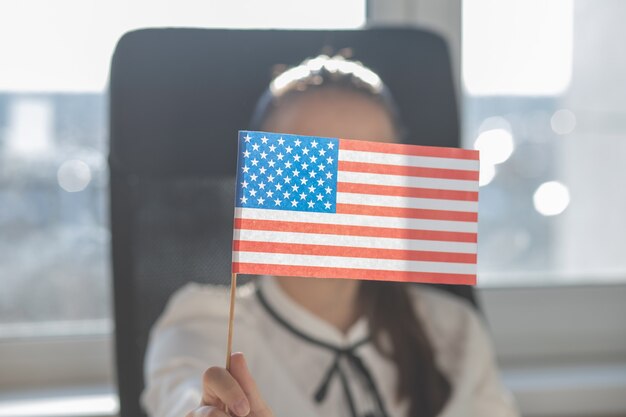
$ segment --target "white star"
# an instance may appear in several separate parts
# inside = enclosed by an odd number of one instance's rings
[[[310,171],[309,174],[311,178],[314,178],[315,177],[317,173],[314,171]]]
[[[303,169],[306,169],[304,170],[308,169],[308,165],[305,161],[304,163],[301,164],[303,165],[301,165]]]
[[[293,170],[295,171],[292,171],[292,175],[296,177],[300,175],[298,174],[301,173],[297,170]]]
[[[285,167],[288,169],[290,169],[292,164],[290,161],[288,161],[285,163]]]
[[[244,173],[248,173],[249,169],[249,167],[247,166],[246,166],[242,167],[243,174]]]
[[[318,182],[318,186],[322,186],[324,184],[324,180],[320,178],[319,180],[318,178],[317,184]]]
[[[316,148],[318,144],[318,141],[317,143],[314,139],[311,143],[311,146],[314,148]]]
[[[331,179],[333,175],[332,173],[328,172],[327,174],[326,172],[326,177],[327,179]]]
[[[273,160],[272,160],[268,161],[269,168],[270,167],[272,167],[273,168],[275,164],[275,161]]]
[[[284,143],[285,141],[281,136],[278,140],[279,145],[281,145],[281,147]]]
[[[330,209],[331,207],[331,203],[329,202],[325,202],[324,205],[326,209]]]
[[[248,158],[250,156],[250,152],[247,150],[246,149],[243,153],[244,158]]]
[[[310,159],[311,163],[315,163],[317,161],[317,157],[314,156],[310,157]]]
[[[307,199],[306,198],[307,196],[303,191],[300,195],[301,200]]]
[[[255,144],[252,145],[252,147],[254,151],[258,151],[259,149],[259,145],[255,143]]]
[[[284,182],[288,184],[290,183],[291,179],[291,177],[287,176],[288,177],[284,177]]]
[[[290,193],[287,191],[286,190],[283,194],[283,196],[286,200],[287,199],[290,197]]]
[[[332,157],[328,157],[326,160],[328,164],[332,164],[334,160]]]
[[[294,161],[299,162],[300,160],[300,155],[294,155]]]
[[[334,144],[333,142],[329,142],[327,145],[328,149],[332,149],[334,148]]]
[[[291,153],[293,149],[292,147],[288,146],[285,148],[287,153]]]
[[[320,171],[324,171],[325,167],[325,165],[321,164],[318,165],[318,170]]]
[[[315,187],[312,185],[308,187],[309,192],[312,193],[315,191]]]
[[[282,161],[284,157],[284,154],[280,153],[277,154],[277,159],[280,161]]]
[[[272,198],[274,193],[273,191],[269,190],[270,191],[266,191],[268,192],[266,193],[269,198]]]
[[[322,149],[321,150],[320,148],[319,153],[320,156],[324,156],[326,152],[326,150]]]
[[[256,181],[258,177],[257,175],[253,173],[253,174],[250,175],[250,179],[253,181]]]
[[[263,182],[259,183],[258,185],[260,189],[264,189],[266,184]]]
[[[264,136],[261,138],[262,143],[265,144],[268,142],[268,138]]]
[[[294,185],[290,188],[292,188],[292,191],[297,192],[299,189],[298,185]]]
[[[297,138],[294,142],[295,146],[298,146],[299,147],[301,143],[302,142],[298,139]]]
[[[247,202],[247,197],[244,196],[240,198],[240,200],[242,204],[246,204]]]
[[[296,207],[297,205],[297,199],[296,201],[295,199],[291,201],[292,207]]]
[[[282,190],[282,184],[278,183],[276,184],[275,185],[276,190]]]
[[[302,151],[304,155],[308,155],[309,151],[309,149],[305,147]]]
[[[260,154],[260,155],[262,159],[266,159],[267,153],[266,154],[263,150]]]
[[[279,206],[282,202],[281,200],[277,198],[277,199],[274,200],[276,206]]]
[[[323,195],[321,194],[317,194],[316,197],[318,201],[321,201],[323,199]]]
[[[267,169],[265,167],[261,167],[259,170],[259,171],[261,174],[265,174],[265,173]]]
[[[272,176],[271,174],[268,176],[267,177],[268,182],[273,182],[274,180],[274,176]]]
[[[270,153],[271,152],[275,152],[276,146],[272,144],[272,145],[269,146]]]
[[[264,203],[265,199],[262,197],[261,197],[257,199],[259,205],[262,205]]]
[[[306,185],[308,181],[306,178],[302,178],[300,179],[301,183],[301,184]]]
[[[327,186],[325,189],[326,193],[329,194],[332,192],[332,188]]]
[[[253,166],[257,166],[259,161],[255,158],[256,159],[251,160],[251,162]]]
[[[282,176],[283,170],[280,168],[279,167],[276,171],[276,172],[278,176]]]
[[[308,201],[307,203],[309,208],[313,208],[314,206],[314,202],[312,201]]]
[[[252,190],[249,190],[250,195],[253,197],[255,197],[257,192],[255,189],[250,189]]]
[[[248,132],[244,138],[244,141],[247,143],[249,143],[252,138],[249,134]]]
[[[243,180],[245,181],[241,182],[241,186],[244,188],[247,188],[248,184],[247,181]]]

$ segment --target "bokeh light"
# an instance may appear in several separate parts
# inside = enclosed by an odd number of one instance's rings
[[[514,149],[513,137],[510,131],[500,128],[492,129],[481,132],[474,143],[474,149],[480,150],[480,158],[481,164],[487,164],[492,165],[499,164],[507,160],[511,155]]]
[[[570,202],[570,194],[568,188],[563,184],[557,181],[550,181],[542,184],[538,187],[533,196],[533,201],[535,209],[541,214],[545,216],[551,216],[560,214],[566,209]]]
[[[90,167],[84,162],[76,159],[72,159],[64,162],[59,168],[57,172],[57,179],[60,187],[69,192],[78,192],[84,190],[90,182],[92,178]]]
[[[553,114],[551,118],[551,126],[553,131],[559,135],[563,135],[568,134],[572,132],[576,126],[576,118],[573,112],[567,109],[560,109]]]

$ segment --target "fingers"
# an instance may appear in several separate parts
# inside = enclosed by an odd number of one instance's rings
[[[249,415],[251,407],[244,391],[237,381],[226,369],[218,367],[211,367],[203,374],[203,398],[202,396],[203,405],[214,406],[219,406],[223,404],[232,412],[238,416],[243,417]],[[211,417],[217,417],[218,415],[210,414]],[[213,411],[205,411],[213,413]]]
[[[230,417],[229,415],[217,408],[212,406],[202,406],[188,413],[185,417]]]
[[[244,355],[241,353],[233,353],[231,357],[230,373],[236,380],[248,399],[251,413],[255,417],[273,417],[273,414],[263,399],[251,374],[247,366]]]

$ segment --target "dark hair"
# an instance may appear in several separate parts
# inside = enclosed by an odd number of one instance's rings
[[[437,367],[434,352],[422,323],[416,313],[409,291],[409,284],[392,282],[362,281],[359,290],[359,304],[361,311],[367,318],[376,349],[395,363],[398,373],[397,400],[410,399],[409,417],[435,417],[442,410],[450,395],[451,389],[449,382]],[[318,89],[327,88],[339,89],[363,94],[379,103],[386,109],[396,128],[398,141],[405,135],[397,107],[388,89],[375,73],[358,62],[347,60],[343,57],[320,55],[284,72],[275,78],[258,102],[251,124],[252,129],[261,130],[271,115],[278,109],[285,99]]]

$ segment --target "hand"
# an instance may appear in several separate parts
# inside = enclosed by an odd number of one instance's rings
[[[246,416],[253,417],[273,417],[273,413],[262,398],[254,381],[249,371],[243,353],[233,353],[231,357],[231,363],[230,372],[220,367],[211,367],[204,372],[203,379],[203,389],[201,406],[188,413],[186,417],[230,417],[225,411],[226,407],[231,415],[242,417]]]

